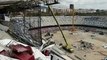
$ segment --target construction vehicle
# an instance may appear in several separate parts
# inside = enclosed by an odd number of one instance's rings
[[[72,53],[74,51],[71,46],[67,41],[62,30],[60,25],[57,20],[49,4],[48,7],[54,19],[57,24],[60,31],[62,35],[62,37],[63,37],[66,44],[67,45],[62,46],[62,48],[68,52]]]

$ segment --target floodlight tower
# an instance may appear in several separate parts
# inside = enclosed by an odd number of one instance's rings
[[[76,31],[75,24],[75,9],[73,4],[70,4],[70,9],[72,16],[72,31],[71,29],[72,32]]]

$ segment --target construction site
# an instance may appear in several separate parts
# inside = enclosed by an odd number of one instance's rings
[[[75,9],[75,5],[74,4],[70,4],[69,10],[70,9],[71,16],[64,16],[66,15],[60,16],[55,16],[55,15],[52,9],[53,5],[60,4],[61,1],[55,0],[50,1],[48,0],[40,0],[42,1],[36,0],[26,0],[22,1],[1,1],[0,4],[0,59],[5,60],[107,60],[107,18],[106,16],[80,16],[76,15]],[[44,9],[48,9],[50,16],[43,16],[42,14]],[[32,16],[32,14],[28,14],[29,12],[32,13],[37,14],[37,16]]]

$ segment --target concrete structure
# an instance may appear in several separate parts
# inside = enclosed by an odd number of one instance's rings
[[[94,26],[107,27],[107,17],[105,16],[75,16],[75,24],[80,25],[89,25]],[[51,26],[56,25],[56,23],[52,16],[43,16],[42,19],[41,24],[42,22],[42,26]],[[64,25],[67,24],[65,25],[72,24],[72,17],[70,16],[56,16],[57,19],[60,25]],[[30,22],[31,23],[33,27],[37,27],[38,26],[38,22],[36,21],[38,21],[38,17],[30,17],[26,17],[26,20],[29,24],[29,20]],[[22,17],[14,17],[16,18],[12,18],[18,20],[22,20]],[[30,18],[30,20],[28,19]]]
[[[76,9],[76,12],[81,13],[95,13],[97,11],[94,9]]]
[[[75,9],[75,12],[80,13],[95,13],[97,11],[94,9]],[[72,10],[70,9],[59,9],[53,8],[53,10],[52,8],[53,12],[57,13],[55,12],[60,13],[61,13],[64,14],[62,13],[68,14],[72,12]]]

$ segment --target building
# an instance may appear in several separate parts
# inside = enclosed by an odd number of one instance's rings
[[[76,9],[76,12],[81,13],[93,13],[97,11],[94,9]]]

